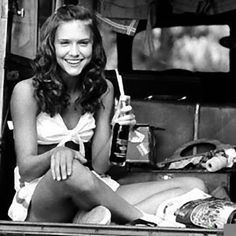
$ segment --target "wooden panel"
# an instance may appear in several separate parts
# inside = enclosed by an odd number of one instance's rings
[[[138,123],[145,123],[165,129],[163,130],[157,130],[155,134],[157,139],[157,160],[161,161],[171,156],[175,150],[179,148],[184,144],[197,138],[202,139],[218,140],[223,143],[227,144],[236,145],[236,105],[233,104],[229,105],[199,105],[198,120],[196,118],[195,109],[197,104],[193,104],[171,101],[172,102],[164,101],[145,101],[133,100],[132,104],[136,117]],[[199,145],[198,152],[207,151],[213,147],[206,147]]]
[[[171,102],[155,101],[143,101],[133,100],[132,105],[135,112],[137,123],[147,123],[153,126],[161,128],[165,130],[156,130],[157,146],[157,160],[161,161],[168,157],[172,155],[174,151],[182,145],[192,140],[193,140],[194,130],[193,122],[194,116],[194,111],[195,107],[194,105],[175,102]]]
[[[216,139],[222,142],[227,144],[236,145],[236,105],[226,106],[214,105],[216,106],[209,106],[203,105],[205,106],[200,106],[200,114],[199,133],[199,137],[202,138]]]

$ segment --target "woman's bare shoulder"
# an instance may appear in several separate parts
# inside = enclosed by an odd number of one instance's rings
[[[24,80],[23,80],[17,83],[14,88],[12,94],[11,99],[11,103],[17,104],[19,105],[23,103],[24,105],[35,106],[36,102],[34,98],[34,91],[33,82],[32,78]]]
[[[21,81],[16,84],[13,90],[13,95],[17,96],[21,96],[22,98],[26,96],[26,97],[28,96],[32,96],[34,92],[33,83],[32,78],[28,78],[30,79],[26,79]]]

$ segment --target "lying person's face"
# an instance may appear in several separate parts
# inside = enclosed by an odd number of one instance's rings
[[[56,59],[61,68],[71,76],[76,76],[80,74],[82,70],[90,61],[92,57],[92,34],[90,29],[88,25],[84,22],[79,20],[74,20],[76,21],[64,22],[58,27],[56,32],[54,44],[55,46]]]

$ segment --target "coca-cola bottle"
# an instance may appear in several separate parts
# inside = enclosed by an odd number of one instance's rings
[[[128,144],[129,137],[130,125],[120,125],[119,123],[115,123],[113,127],[112,134],[111,152],[110,155],[110,161],[112,165],[120,166],[124,166],[126,162],[126,159]],[[126,95],[122,95],[121,94],[119,103],[120,109],[125,106],[130,105],[130,96]]]

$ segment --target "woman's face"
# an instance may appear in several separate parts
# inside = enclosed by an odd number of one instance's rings
[[[79,75],[85,66],[91,61],[92,55],[92,44],[93,44],[91,31],[88,25],[84,22],[79,20],[74,20],[76,21],[64,22],[60,24],[56,32],[54,44],[55,46],[56,59],[61,68],[71,76],[75,76]]]

